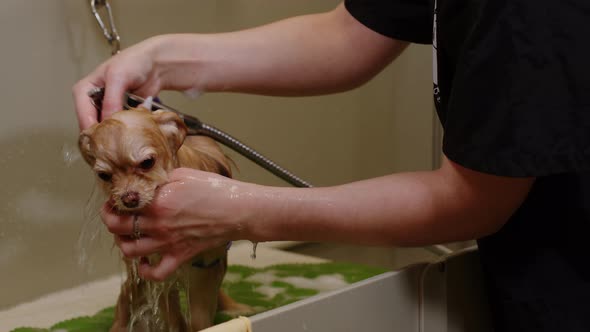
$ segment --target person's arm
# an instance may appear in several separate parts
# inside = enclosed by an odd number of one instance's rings
[[[308,15],[291,18],[256,28],[228,33],[164,35],[151,38],[125,50],[100,66],[95,71],[75,85],[73,91],[80,128],[84,129],[96,122],[96,113],[86,94],[93,87],[107,87],[103,103],[103,116],[107,117],[114,111],[122,109],[122,95],[127,90],[143,96],[155,95],[162,89],[174,90],[221,91],[245,92],[272,95],[313,95],[343,91],[360,85],[368,80],[399,55],[407,44],[381,35],[369,29],[354,19],[342,4],[328,13]]]
[[[103,211],[103,220],[111,232],[118,235],[118,243],[123,253],[130,258],[159,252],[163,256],[161,264],[154,267],[143,265],[140,270],[143,276],[149,279],[161,279],[173,271],[177,266],[202,251],[232,240],[246,239],[257,242],[283,240],[334,242],[369,245],[418,246],[479,238],[497,231],[520,205],[534,182],[534,178],[514,178],[494,176],[467,169],[446,159],[442,167],[435,171],[395,174],[379,178],[326,188],[297,188],[269,187],[245,183],[190,169],[179,169],[172,172],[169,184],[163,186],[147,211],[141,215],[141,230],[146,236],[137,242],[125,236],[132,233],[132,217],[113,214],[107,206]]]
[[[332,11],[325,13],[294,17],[256,28],[236,32],[207,35],[180,35],[165,37],[155,56],[162,63],[161,67],[173,73],[181,73],[188,69],[192,73],[189,84],[182,88],[195,88],[201,91],[228,91],[275,95],[302,95],[323,94],[347,90],[358,86],[367,81],[380,71],[398,55],[407,44],[381,35],[369,29],[353,18],[342,4]]]
[[[261,190],[262,195],[273,199],[254,199],[249,203],[254,211],[261,211],[260,215],[250,219],[245,225],[243,238],[259,241],[282,240],[331,241],[370,245],[418,246],[474,239],[494,233],[504,224],[523,201],[533,183],[535,178],[515,178],[494,176],[467,169],[445,158],[442,167],[435,171],[393,174],[383,177],[332,187],[304,190],[289,188],[266,188]]]

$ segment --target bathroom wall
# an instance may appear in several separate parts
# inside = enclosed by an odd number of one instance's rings
[[[92,245],[83,239],[89,255],[80,266],[79,234],[85,222],[100,230],[100,222],[94,217],[98,199],[90,199],[94,180],[87,166],[73,156],[78,132],[70,91],[72,85],[111,54],[90,12],[89,1],[71,0],[5,0],[0,3],[0,39],[3,45],[0,60],[0,102],[2,106],[0,127],[0,310],[54,291],[108,275],[120,269],[119,257],[105,233]],[[166,102],[236,136],[314,185],[333,185],[401,171],[430,169],[432,162],[431,49],[427,46],[411,46],[396,62],[365,86],[346,93],[306,98],[283,98],[226,94],[206,95],[191,102],[178,93],[162,93]],[[332,9],[338,2],[334,0],[277,1],[273,0],[202,0],[198,1],[162,0],[111,0],[123,48],[155,34],[179,32],[210,32],[227,31],[262,24],[287,16]],[[240,169],[236,177],[242,180],[272,185],[287,185],[230,151]],[[85,217],[85,207],[91,212]]]

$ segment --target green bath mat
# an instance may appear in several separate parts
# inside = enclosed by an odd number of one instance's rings
[[[251,306],[258,313],[288,304],[323,292],[341,288],[349,284],[360,281],[387,271],[386,269],[365,266],[356,264],[340,263],[324,263],[320,264],[292,264],[276,265],[263,268],[254,268],[237,265],[230,265],[222,286],[229,296],[239,302]],[[58,323],[47,329],[31,328],[25,327],[14,329],[10,332],[108,332],[114,318],[114,307],[109,307],[92,316],[79,317]],[[216,318],[216,324],[230,319],[231,317],[219,313]]]

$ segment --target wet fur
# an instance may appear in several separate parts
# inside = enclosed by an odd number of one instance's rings
[[[175,168],[186,167],[212,172],[231,177],[231,168],[230,161],[215,142],[209,138],[200,136],[186,136],[186,127],[180,118],[174,113],[162,111],[152,112],[141,108],[116,113],[110,118],[82,132],[79,138],[79,148],[85,160],[97,173],[101,172],[111,174],[112,178],[108,181],[98,180],[104,190],[113,201],[116,208],[122,212],[136,214],[151,202],[159,186],[166,183],[168,173]],[[157,300],[162,324],[157,330],[172,331],[196,331],[211,326],[217,310],[236,311],[247,311],[246,307],[236,303],[219,289],[227,267],[227,251],[225,245],[199,255],[198,259],[208,262],[222,256],[220,263],[208,268],[194,268],[188,263],[180,267],[173,276],[162,282],[156,283],[133,277],[135,274],[132,261],[124,259],[127,270],[127,280],[123,283],[117,305],[112,332],[127,331],[132,315],[137,315],[139,309],[144,308],[148,299]],[[180,308],[178,290],[175,286],[179,284],[188,286],[187,292],[190,303],[190,323],[185,321]],[[126,206],[122,199],[125,193],[132,191],[138,193],[139,199],[138,206],[131,208]],[[145,321],[143,315],[133,327],[135,331],[149,331],[155,328]],[[151,155],[155,158],[155,165],[149,170],[142,169],[139,164]],[[158,288],[161,294],[154,298],[153,294],[153,288]],[[150,261],[158,260],[158,256],[150,257]]]

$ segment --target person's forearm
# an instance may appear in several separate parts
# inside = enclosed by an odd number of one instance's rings
[[[254,200],[255,210],[262,212],[248,224],[245,237],[256,241],[287,240],[342,242],[370,245],[419,246],[478,238],[495,231],[505,223],[524,198],[534,179],[511,179],[485,175],[481,178],[472,171],[460,174],[453,174],[453,170],[444,167],[440,170],[427,172],[404,173],[328,188],[299,189],[289,188],[265,188],[261,192],[265,198]]]
[[[168,35],[155,38],[156,49],[155,58],[162,71],[164,85],[182,84],[181,89],[195,89],[201,91],[227,91],[277,95],[310,95],[343,91],[357,86],[370,79],[402,51],[406,44],[380,35],[365,27],[349,15],[342,5],[331,12],[292,18],[248,30],[226,33],[202,35]]]

